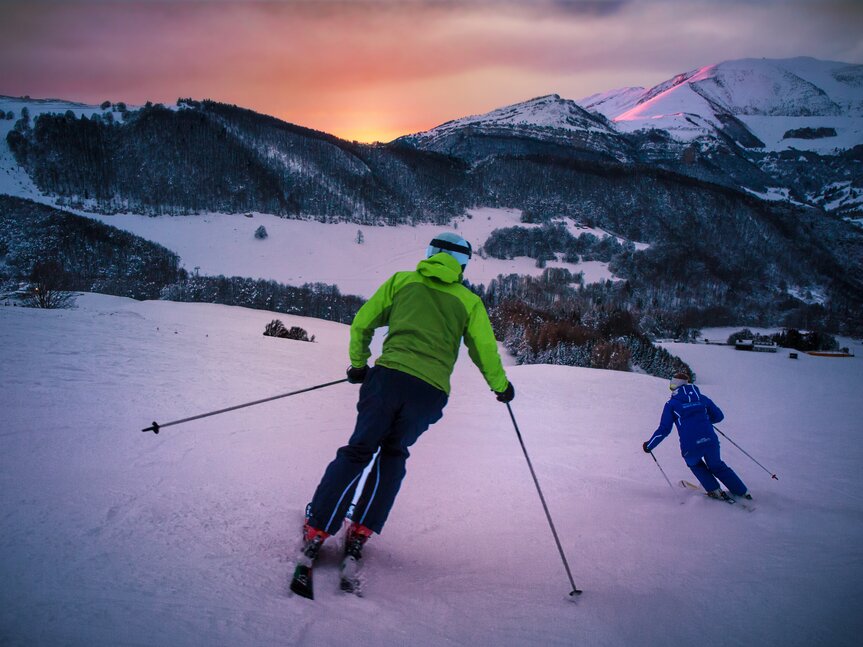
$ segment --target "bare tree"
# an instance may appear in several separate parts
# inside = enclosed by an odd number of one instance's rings
[[[50,309],[71,307],[74,303],[75,297],[74,293],[65,289],[68,285],[68,278],[62,265],[57,260],[49,260],[45,261],[37,261],[31,273],[28,293],[24,300],[25,306]]]

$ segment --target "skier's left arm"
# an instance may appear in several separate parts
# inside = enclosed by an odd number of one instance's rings
[[[468,321],[464,335],[464,340],[471,358],[475,365],[479,368],[491,390],[499,394],[505,393],[510,385],[503,367],[494,333],[486,309],[478,298],[469,312]]]
[[[704,402],[709,420],[713,424],[719,423],[724,419],[724,415],[720,408],[709,398],[702,394],[701,397]]]

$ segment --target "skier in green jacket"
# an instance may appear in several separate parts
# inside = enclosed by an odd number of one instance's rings
[[[463,338],[470,355],[499,401],[510,402],[515,392],[504,371],[487,313],[480,299],[462,284],[463,272],[472,254],[471,245],[455,233],[444,233],[431,241],[426,256],[413,271],[398,272],[385,282],[355,316],[351,327],[349,353],[351,365],[346,372],[350,383],[361,383],[356,425],[347,445],[340,448],[327,468],[307,510],[303,554],[313,560],[324,540],[339,530],[350,505],[364,469],[378,452],[363,490],[351,514],[352,522],[346,536],[346,554],[358,559],[367,537],[381,532],[405,475],[409,448],[428,427],[440,419],[450,391],[450,378]],[[369,346],[376,327],[388,326],[382,353],[372,368],[368,368]]]

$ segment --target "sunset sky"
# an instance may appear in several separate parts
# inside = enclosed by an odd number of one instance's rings
[[[735,58],[807,56],[863,64],[863,1],[855,0],[341,0],[0,0],[0,95],[60,98],[91,103],[107,100],[139,104],[149,101],[173,104],[178,97],[207,98],[232,103],[348,139],[388,141],[400,135],[427,129],[451,119],[483,112],[540,95],[556,93],[571,100],[622,86],[651,86],[681,72]]]

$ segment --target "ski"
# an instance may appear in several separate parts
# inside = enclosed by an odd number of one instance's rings
[[[700,487],[692,483],[682,479],[679,484],[689,491],[702,493],[707,497],[718,501],[722,501],[728,504],[734,505],[749,512],[753,512],[755,508],[752,506],[733,497],[723,490],[721,498],[712,497],[708,494]]]
[[[740,500],[739,498],[734,498],[734,503],[735,501],[736,506],[749,512],[753,512],[756,508],[750,504]]]
[[[290,590],[294,593],[302,597],[312,600],[314,599],[312,573],[312,566],[311,562],[307,563],[301,561],[297,563],[290,585]]]

